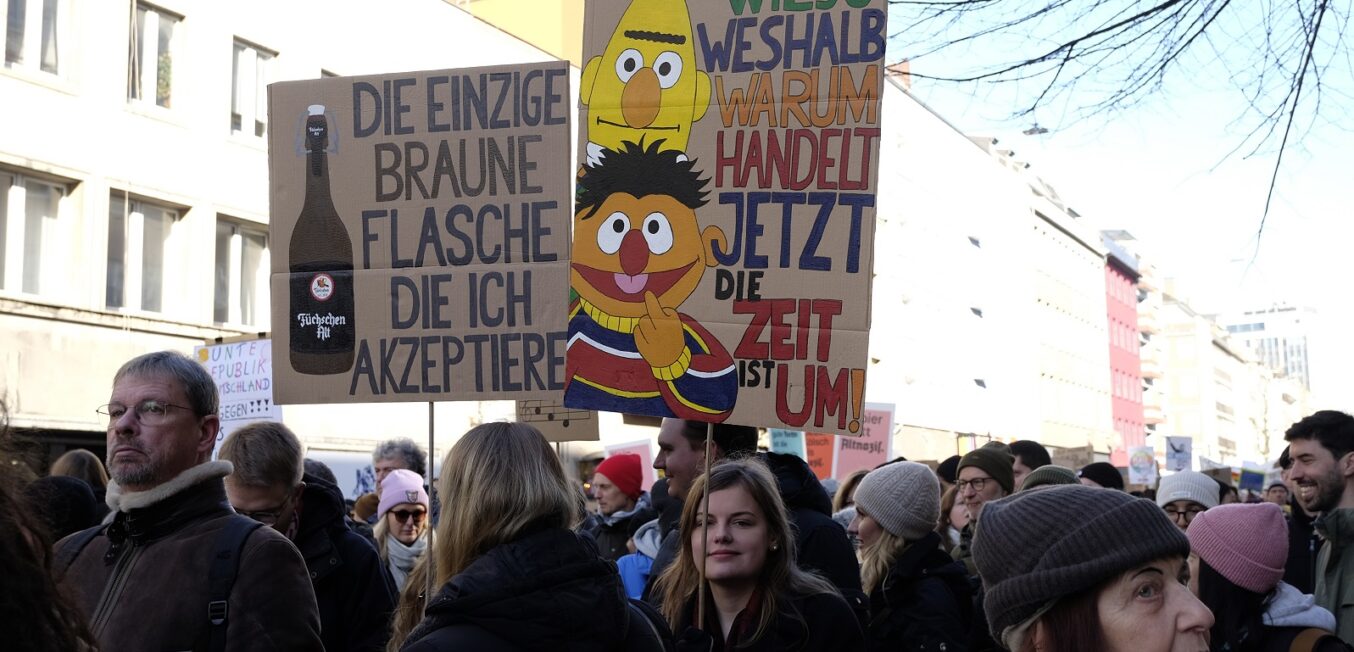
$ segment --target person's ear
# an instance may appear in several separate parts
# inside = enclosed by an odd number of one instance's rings
[[[215,446],[220,429],[220,421],[219,416],[213,414],[200,417],[198,439],[196,443],[196,449],[200,457],[205,454],[209,458]]]

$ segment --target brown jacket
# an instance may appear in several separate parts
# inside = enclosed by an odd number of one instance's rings
[[[114,512],[105,531],[88,543],[67,569],[60,582],[87,619],[102,652],[142,652],[205,650],[208,637],[208,577],[217,535],[232,512],[225,495],[222,478],[232,470],[228,462],[211,462],[193,468],[167,483],[147,492],[122,494],[111,484],[108,501]],[[270,527],[259,527],[246,539],[228,604],[226,649],[232,651],[322,651],[316,602],[303,559],[292,543]],[[58,542],[58,552],[79,534]]]

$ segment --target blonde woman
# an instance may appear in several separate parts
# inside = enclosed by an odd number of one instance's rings
[[[850,528],[862,541],[862,584],[870,596],[871,614],[867,636],[870,650],[967,650],[972,608],[971,594],[965,569],[942,549],[940,535],[933,530],[940,513],[940,481],[926,465],[909,462],[895,462],[871,471],[861,482],[855,494],[857,515]]]
[[[411,471],[399,469],[391,472],[381,482],[381,498],[377,512],[378,518],[373,533],[382,561],[386,563],[398,591],[402,590],[419,557],[425,553],[429,540],[432,535],[429,520],[429,497],[423,486],[421,477]]]
[[[435,583],[439,588],[430,601],[422,621],[400,649],[410,652],[469,650],[484,651],[542,649],[620,649],[628,628],[628,604],[614,565],[599,558],[595,544],[572,531],[582,517],[578,491],[565,476],[558,458],[538,430],[520,423],[489,423],[472,428],[447,452],[438,488],[442,506],[433,558]]]
[[[681,518],[681,554],[659,579],[654,590],[662,597],[662,612],[684,643],[698,649],[751,651],[828,650],[843,652],[865,649],[863,636],[853,611],[832,585],[816,575],[799,570],[795,562],[795,538],[774,477],[764,464],[754,459],[724,460],[713,466],[708,481],[710,491],[708,516],[701,498],[708,482],[704,475],[694,481]],[[708,585],[703,622],[695,622],[703,557]]]

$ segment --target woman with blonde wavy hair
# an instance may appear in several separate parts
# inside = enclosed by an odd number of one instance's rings
[[[582,517],[577,489],[569,482],[554,451],[537,429],[521,423],[489,423],[472,428],[451,448],[444,461],[438,487],[442,507],[433,556],[433,575],[438,588],[419,623],[401,649],[410,652],[466,650],[587,649],[619,649],[627,630],[628,603],[614,565],[599,558],[595,544],[572,531]]]
[[[870,599],[871,612],[867,636],[870,650],[967,650],[972,607],[971,594],[965,569],[942,550],[941,537],[934,529],[940,514],[940,482],[926,465],[909,462],[895,462],[871,471],[860,483],[855,494],[857,515],[850,529],[862,542],[862,584]]]
[[[681,517],[681,553],[657,581],[655,593],[662,596],[662,611],[684,645],[694,649],[755,651],[760,650],[831,650],[844,652],[864,649],[863,636],[854,613],[834,587],[824,579],[799,569],[795,561],[795,537],[775,480],[768,468],[756,459],[723,460],[694,482]],[[707,579],[703,622],[697,622],[697,602],[702,571]],[[702,496],[709,487],[708,514]]]

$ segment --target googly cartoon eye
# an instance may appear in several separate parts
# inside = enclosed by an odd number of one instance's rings
[[[618,77],[622,83],[628,82],[633,75],[639,70],[645,66],[643,56],[637,49],[625,49],[616,60],[615,69]]]
[[[663,213],[655,212],[650,214],[645,218],[642,228],[642,232],[651,253],[661,255],[671,249],[673,242],[673,233],[668,219]]]
[[[662,52],[656,59],[653,66],[661,88],[668,89],[675,85],[681,75],[682,69],[682,59],[676,52]]]
[[[597,235],[597,242],[600,249],[608,255],[614,254],[618,251],[625,236],[630,229],[630,222],[628,216],[621,212],[615,212],[608,216],[599,229]]]

